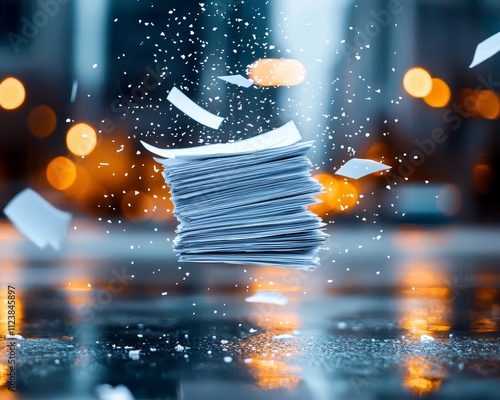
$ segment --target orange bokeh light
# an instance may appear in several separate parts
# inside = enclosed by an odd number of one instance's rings
[[[500,100],[498,95],[496,92],[489,90],[483,90],[478,93],[477,97],[477,101],[476,105],[478,114],[484,118],[489,119],[495,119],[499,117],[500,113]]]
[[[488,119],[497,119],[500,115],[500,100],[499,96],[496,92],[489,90],[479,90],[481,91],[466,88],[461,91],[460,98],[460,102],[465,112],[472,117],[477,117],[479,116]]]
[[[83,123],[79,123],[72,126],[68,131],[66,137],[66,143],[69,150],[74,154],[78,156],[85,156],[91,153],[94,149],[97,143],[97,135],[95,130],[90,125]]]
[[[174,207],[172,201],[171,201],[169,192],[167,192],[162,195],[155,195],[157,194],[152,195],[152,207],[150,215],[149,214],[150,218],[156,221],[162,221],[170,219],[174,216],[172,214]]]
[[[379,143],[375,143],[369,147],[367,151],[366,150],[365,158],[370,159],[376,161],[383,162],[387,163],[386,159],[390,153],[390,151],[387,145],[383,143],[377,142]]]
[[[421,356],[410,356],[409,358],[402,366],[405,371],[403,386],[410,390],[415,396],[421,397],[423,395],[435,392],[440,388],[444,375],[444,371],[436,370],[431,361]]]
[[[451,90],[446,82],[439,78],[432,78],[432,88],[429,94],[424,97],[423,99],[429,106],[437,108],[444,107],[449,103],[451,96]]]
[[[84,195],[91,185],[92,179],[88,171],[83,167],[79,165],[75,165],[76,169],[76,177],[72,185],[69,186],[65,191],[66,194],[72,197],[80,197]]]
[[[10,367],[6,364],[0,364],[0,387],[6,385],[6,384],[8,381],[8,372],[10,371]]]
[[[38,105],[31,110],[28,117],[28,127],[30,131],[35,137],[41,138],[49,136],[55,129],[57,124],[57,120],[55,112],[49,106],[45,105]]]
[[[279,59],[269,58],[264,58],[256,61],[249,66],[248,71],[249,78],[258,86],[292,86],[300,84],[305,80],[307,73],[305,66],[299,61],[295,59],[289,59],[283,58]]]
[[[433,83],[430,74],[424,69],[420,67],[415,67],[408,70],[405,74],[403,80],[403,86],[407,93],[414,97],[421,98],[427,96],[431,92]]]
[[[357,187],[352,183],[347,180],[325,173],[321,173],[312,177],[324,186],[324,192],[315,197],[323,202],[309,205],[309,210],[321,216],[323,216],[331,212],[337,213],[350,211],[357,203],[359,196]]]
[[[22,105],[25,99],[25,89],[21,81],[17,79],[12,77],[8,77],[0,83],[0,106],[5,109],[10,110],[15,109]]]
[[[70,187],[74,183],[77,174],[75,165],[72,161],[65,157],[61,156],[51,160],[47,167],[46,172],[46,176],[48,181],[55,189],[60,190],[64,190]]]

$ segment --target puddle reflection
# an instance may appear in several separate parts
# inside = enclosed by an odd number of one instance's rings
[[[402,363],[402,368],[404,372],[403,379],[403,386],[411,391],[412,394],[419,397],[439,390],[446,375],[443,365],[434,365],[431,359],[419,356],[412,356]]]
[[[257,385],[261,388],[268,390],[283,388],[290,389],[298,385],[301,381],[300,377],[301,369],[300,367],[289,364],[286,359],[299,353],[300,347],[296,338],[290,337],[297,332],[300,325],[300,315],[292,313],[276,313],[270,317],[261,316],[260,320],[254,320],[255,325],[260,327],[265,332],[250,336],[244,339],[242,344],[239,345],[251,375],[257,380]]]
[[[449,272],[444,269],[443,265],[437,262],[412,262],[403,267],[405,274],[400,283],[400,292],[398,301],[398,305],[400,312],[400,324],[403,329],[409,333],[420,336],[425,334],[430,335],[436,332],[447,332],[451,330],[452,303],[454,299]]]

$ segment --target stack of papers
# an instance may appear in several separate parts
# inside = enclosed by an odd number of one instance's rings
[[[219,262],[235,264],[268,265],[309,270],[319,266],[318,251],[327,236],[322,230],[325,225],[318,216],[307,210],[307,205],[319,201],[314,198],[321,190],[321,185],[310,176],[311,164],[306,154],[312,146],[312,142],[300,142],[301,136],[292,121],[283,126],[253,138],[231,143],[209,145],[186,149],[161,149],[142,142],[148,150],[164,158],[155,160],[164,165],[163,175],[170,189],[175,215],[179,222],[173,248],[180,261],[193,262]]]

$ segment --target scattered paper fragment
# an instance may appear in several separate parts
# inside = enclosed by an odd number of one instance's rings
[[[435,340],[432,336],[426,335],[425,334],[420,337],[420,342],[433,342]]]
[[[273,336],[273,340],[284,340],[293,339],[294,337],[293,335],[289,334],[283,334],[279,335]]]
[[[218,129],[224,118],[215,115],[204,109],[195,103],[180,90],[174,86],[169,93],[166,99],[172,103],[172,104],[191,118],[202,124],[214,129]]]
[[[61,211],[54,207],[33,190],[28,188],[16,195],[8,204],[3,211],[4,213],[17,229],[39,247],[43,248],[49,245],[58,251],[65,236],[72,216],[70,213]]]
[[[377,172],[383,171],[391,168],[392,167],[372,160],[366,159],[353,158],[346,162],[335,174],[344,176],[349,178],[358,179],[367,175]]]
[[[175,351],[180,352],[184,351],[185,347],[179,344],[175,346]]]
[[[13,335],[7,334],[5,335],[5,339],[16,339],[20,340],[24,339],[23,336],[17,334]]]
[[[119,385],[115,387],[108,384],[104,384],[96,387],[96,393],[99,400],[134,400],[134,397],[130,391],[127,387],[123,385]]]
[[[343,321],[339,321],[337,324],[337,328],[343,330],[347,328],[347,323]]]
[[[263,303],[274,304],[282,306],[286,305],[289,301],[287,297],[283,294],[279,292],[275,291],[259,291],[244,300],[247,302],[254,303]]]
[[[470,64],[469,68],[472,68],[488,59],[500,51],[500,31],[492,36],[481,42],[477,45],[473,59],[472,63]]]
[[[219,80],[220,79],[233,84],[247,88],[253,85],[253,81],[247,78],[246,78],[239,74],[235,75],[218,76]]]
[[[130,350],[128,354],[130,359],[134,360],[138,360],[140,357],[140,350]]]

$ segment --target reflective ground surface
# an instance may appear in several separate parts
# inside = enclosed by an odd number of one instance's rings
[[[322,252],[322,268],[313,272],[260,267],[178,264],[173,256],[170,244],[173,227],[98,225],[76,221],[61,252],[37,249],[6,223],[0,225],[0,335],[0,399],[97,399],[96,388],[101,384],[126,385],[137,399],[393,399],[416,398],[443,399],[499,399],[500,389],[500,230],[486,227],[379,227],[372,229],[350,227],[331,229],[328,248]],[[8,391],[10,342],[6,337],[9,309],[3,300],[7,300],[9,284],[15,288],[16,333],[25,337],[15,341],[16,392]],[[282,291],[290,300],[287,305],[245,303],[245,298],[262,289]]]

